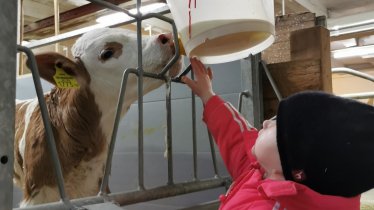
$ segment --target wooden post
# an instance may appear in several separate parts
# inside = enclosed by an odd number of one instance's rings
[[[268,68],[273,78],[277,85],[282,96],[285,97],[298,92],[308,90],[318,90],[332,93],[332,90],[330,39],[329,32],[325,27],[318,26],[308,28],[294,31],[290,33],[289,61],[272,63],[268,64]],[[277,113],[278,101],[274,92],[268,80],[264,77],[263,84],[264,110],[264,118],[266,119],[273,116]],[[271,55],[266,56],[271,57]]]
[[[320,26],[315,27],[309,28],[296,31],[291,34],[291,61],[302,60],[320,60],[320,84],[321,82],[320,90],[332,93],[331,63],[330,40],[329,30],[325,28]]]

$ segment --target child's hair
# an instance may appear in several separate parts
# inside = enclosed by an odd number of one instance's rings
[[[284,176],[287,180],[291,180],[305,185],[322,194],[334,195],[348,197],[356,196],[374,187],[374,107],[350,99],[346,99],[322,92],[302,92],[289,97],[281,102],[278,109],[277,120],[277,142]]]

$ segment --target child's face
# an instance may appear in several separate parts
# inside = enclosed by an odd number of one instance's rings
[[[265,120],[263,123],[263,129],[259,130],[258,137],[255,144],[252,149],[252,152],[256,157],[261,166],[265,169],[266,173],[266,177],[274,173],[278,173],[282,174],[282,170],[280,160],[277,144],[276,137],[276,120]]]

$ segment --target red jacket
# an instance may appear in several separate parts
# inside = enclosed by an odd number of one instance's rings
[[[249,127],[247,122],[236,110],[231,104],[224,101],[219,96],[214,96],[206,103],[203,118],[213,136],[220,150],[221,155],[230,174],[233,180],[233,184],[225,195],[220,196],[221,203],[220,210],[242,210],[246,209],[261,210],[359,210],[360,204],[360,196],[349,198],[325,195],[320,194],[303,185],[290,181],[278,181],[267,179],[262,179],[264,171],[263,171],[255,158],[251,153],[251,149],[257,139],[258,131]]]

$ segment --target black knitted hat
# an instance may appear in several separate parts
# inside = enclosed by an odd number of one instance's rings
[[[278,110],[277,121],[277,142],[284,176],[287,180],[291,180],[305,185],[317,192],[323,194],[350,197],[360,194],[374,187],[374,107],[356,101],[335,96],[321,92],[303,92],[291,96],[280,102]]]

